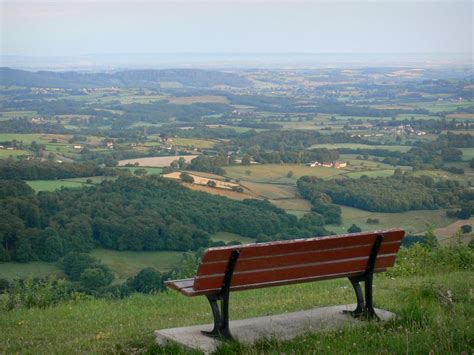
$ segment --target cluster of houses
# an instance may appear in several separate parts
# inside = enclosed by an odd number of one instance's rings
[[[424,131],[418,131],[412,127],[408,124],[409,125],[401,125],[396,128],[396,133],[400,135],[401,134],[413,135],[422,136],[426,135],[426,132]]]
[[[347,167],[347,163],[345,162],[340,162],[336,161],[330,162],[320,162],[317,161],[307,164],[309,167],[323,167],[334,168],[339,169]]]

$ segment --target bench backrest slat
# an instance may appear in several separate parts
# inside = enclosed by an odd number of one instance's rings
[[[240,254],[234,272],[230,289],[244,289],[260,287],[268,285],[284,284],[299,280],[299,282],[327,278],[333,278],[351,275],[362,274],[366,269],[369,256],[376,238],[380,234],[384,235],[384,239],[378,254],[375,271],[381,271],[393,265],[404,234],[402,230],[390,230],[392,231],[376,232],[286,241],[208,249],[203,256],[194,281],[193,289],[197,291],[217,289],[221,288],[229,257],[233,250],[239,250]]]

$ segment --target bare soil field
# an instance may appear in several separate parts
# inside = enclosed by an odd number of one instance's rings
[[[469,219],[465,220],[459,220],[452,223],[445,227],[435,229],[434,232],[440,243],[440,244],[445,245],[455,242],[453,238],[456,234],[460,227],[464,225],[469,225],[474,228],[474,216]],[[466,244],[470,241],[474,234],[470,232],[469,234],[463,235],[463,239]]]
[[[182,105],[190,105],[194,103],[222,103],[226,104],[229,103],[229,102],[226,97],[222,96],[212,95],[204,95],[202,96],[193,96],[177,97],[173,97],[168,99],[169,103],[173,104]]]
[[[214,181],[216,184],[216,188],[225,189],[231,190],[234,187],[240,186],[238,184],[209,178],[200,176],[193,174],[188,174],[194,178],[194,184],[202,185],[206,185],[210,181]],[[162,176],[162,177],[173,179],[180,180],[180,176],[181,172],[173,172]]]
[[[134,165],[134,164],[138,163],[138,166],[143,167],[164,167],[168,166],[175,160],[177,160],[182,157],[189,163],[193,159],[197,157],[197,155],[184,155],[180,156],[174,156],[152,157],[132,159],[128,159],[119,161],[118,166],[124,166],[130,164]]]
[[[183,187],[184,186],[192,190],[205,192],[210,194],[227,197],[233,199],[237,200],[252,199],[258,199],[260,198],[250,193],[246,189],[243,193],[233,191],[228,189],[211,188],[205,185],[199,185],[195,184],[183,183]]]

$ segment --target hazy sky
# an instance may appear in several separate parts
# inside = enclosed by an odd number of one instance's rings
[[[161,1],[111,1],[107,0],[91,1],[0,1],[1,21],[1,51],[3,55],[75,55],[103,53],[216,52],[238,52],[363,53],[383,53],[472,52],[473,40],[473,10],[471,1],[363,1],[284,1],[270,0],[250,1],[214,0],[210,1],[180,0],[171,2]]]

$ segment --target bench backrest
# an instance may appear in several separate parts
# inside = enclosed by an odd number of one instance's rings
[[[383,235],[384,239],[380,247],[375,264],[375,271],[379,272],[393,266],[404,235],[404,230],[389,230],[376,232],[352,234],[256,244],[241,245],[208,249],[203,256],[194,280],[193,291],[204,291],[219,290],[222,286],[224,277],[231,253],[235,250],[241,251],[234,269],[231,285],[231,290],[240,290],[304,282],[309,281],[361,275],[365,272],[370,254],[377,236]]]

